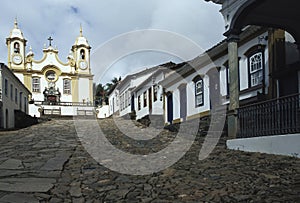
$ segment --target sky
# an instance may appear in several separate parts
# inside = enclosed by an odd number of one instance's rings
[[[191,50],[187,43],[195,43],[203,51],[208,49],[224,39],[224,21],[220,12],[221,6],[202,0],[99,0],[26,0],[1,0],[0,5],[0,61],[7,64],[7,53],[6,40],[14,24],[14,19],[17,18],[19,27],[27,40],[27,53],[31,45],[36,60],[42,59],[42,50],[50,35],[53,39],[52,43],[59,51],[59,58],[66,63],[66,57],[79,34],[80,24],[83,29],[83,34],[88,40],[91,47],[91,67],[95,83],[107,83],[114,77],[122,77],[133,72],[171,61],[178,62],[195,57],[200,54],[199,49]],[[135,43],[141,43],[139,50],[126,53],[116,58],[112,57],[113,61],[108,60],[107,46],[110,54],[115,54],[117,50],[135,46]],[[161,31],[169,35],[168,39],[152,33],[155,39],[144,38],[144,30]],[[167,51],[170,46],[176,46],[182,53]],[[151,49],[156,41],[161,47],[155,49]],[[109,61],[100,69],[102,59]]]

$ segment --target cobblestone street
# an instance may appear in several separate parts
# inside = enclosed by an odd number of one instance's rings
[[[227,150],[225,146],[225,139],[221,138],[217,146],[207,159],[200,161],[198,157],[204,137],[197,137],[190,150],[174,165],[164,170],[150,175],[138,176],[121,174],[110,170],[99,164],[86,152],[77,135],[73,120],[52,120],[27,128],[16,131],[0,132],[0,202],[48,202],[52,203],[59,202],[72,202],[76,203],[85,202],[295,202],[299,201],[300,191],[300,160],[292,157],[254,153],[249,153]],[[110,142],[120,149],[135,154],[146,154],[156,152],[162,149],[171,142],[177,134],[164,130],[156,137],[148,141],[136,141],[123,135],[115,125],[113,119],[98,120],[98,122]],[[139,134],[143,133],[144,126],[137,126],[134,130]],[[122,127],[126,128],[126,121],[120,121]],[[87,125],[92,121],[86,120]]]

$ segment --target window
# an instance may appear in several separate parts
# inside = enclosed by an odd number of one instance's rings
[[[63,93],[66,94],[71,94],[71,80],[68,79],[64,79],[63,82]]]
[[[14,53],[20,53],[20,44],[17,42],[15,42],[14,45]]]
[[[9,80],[5,79],[5,88],[4,92],[5,90],[5,95],[8,96],[8,81]]]
[[[18,91],[16,87],[15,89],[15,102],[17,105],[18,97]]]
[[[21,111],[22,107],[22,92],[20,92],[19,95],[19,108]]]
[[[230,79],[229,72],[229,68],[230,67],[226,66],[226,82],[227,80],[226,84],[227,82],[226,86],[227,84],[226,88],[227,86],[226,92],[227,90],[227,95],[229,95],[230,91]]]
[[[263,57],[262,52],[259,52],[249,57],[249,67],[250,87],[253,87],[262,84],[263,80]]]
[[[41,78],[35,77],[33,78],[32,79],[32,91],[35,92],[40,92],[40,79]]]
[[[147,91],[145,91],[143,95],[143,107],[146,107],[147,105]]]
[[[194,81],[195,85],[195,105],[196,107],[203,106],[204,104],[204,95],[203,80],[200,76],[196,76],[198,77],[195,77],[193,81]]]
[[[56,75],[54,71],[53,70],[49,70],[48,72],[47,70],[46,77],[49,82],[52,82],[56,80]]]
[[[85,53],[84,49],[81,49],[80,52],[80,59],[84,60],[85,58]]]
[[[152,96],[154,96],[153,100],[155,101],[153,102],[157,101],[158,95],[158,86],[156,85],[153,86],[153,91],[154,95]]]
[[[127,100],[128,96],[128,91],[125,91],[124,96],[125,103],[124,101],[125,105],[124,107],[125,109],[128,105],[128,98]]]
[[[10,95],[12,101],[13,99],[13,84],[11,84],[10,87]]]
[[[27,103],[27,99],[28,98],[24,97],[24,110],[25,114],[27,111],[27,106],[28,104]]]
[[[138,110],[141,110],[141,96],[139,94],[138,99]]]
[[[131,106],[131,92],[129,90],[128,95],[128,106]]]

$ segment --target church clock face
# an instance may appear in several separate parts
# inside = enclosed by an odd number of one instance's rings
[[[22,63],[22,59],[21,55],[13,55],[12,60],[14,64],[18,65]]]
[[[79,63],[79,67],[84,70],[88,67],[87,62],[85,60],[81,60]]]

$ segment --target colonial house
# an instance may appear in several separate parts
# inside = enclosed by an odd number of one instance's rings
[[[131,113],[136,112],[138,119],[146,115],[150,112],[156,114],[161,114],[161,98],[154,98],[153,92],[157,93],[157,95],[162,95],[163,90],[153,84],[158,84],[159,81],[163,79],[169,71],[167,70],[169,69],[171,70],[178,66],[172,62],[168,62],[166,63],[139,71],[133,74],[128,75],[122,80],[108,93],[109,103],[109,115],[125,116]],[[152,105],[153,102],[155,102],[154,109]],[[141,90],[144,94],[142,96]],[[149,110],[149,104],[151,108]],[[149,91],[150,85],[151,87]]]
[[[178,123],[184,121],[209,115],[212,107],[212,95],[220,96],[219,101],[219,105],[225,105],[229,103],[229,74],[228,63],[227,42],[224,40],[201,55],[192,60],[187,62],[185,66],[175,72],[160,83],[165,89],[165,107],[166,111],[165,118],[165,123]],[[239,74],[235,82],[239,82],[240,99],[241,103],[246,104],[261,100],[262,95],[268,94],[269,86],[268,77],[268,42],[265,40],[268,36],[268,30],[259,27],[253,26],[247,28],[240,37],[241,42],[238,48],[239,58]]]
[[[116,88],[117,85],[111,89],[108,93],[109,109],[109,116],[115,115],[119,115],[119,90],[117,89]]]
[[[0,128],[8,129],[17,127],[18,123],[16,122],[19,115],[26,117],[25,115],[28,114],[28,104],[31,94],[30,92],[6,65],[0,62]],[[25,122],[27,121],[22,121]]]
[[[124,116],[129,114],[130,113],[135,110],[135,106],[134,97],[132,94],[132,90],[136,88],[138,86],[154,72],[159,67],[151,67],[153,68],[146,69],[137,73],[129,75],[126,76],[119,84],[116,88],[119,92],[119,103],[120,107],[119,112],[120,110],[120,116]]]
[[[90,46],[87,39],[83,36],[81,26],[80,29],[80,33],[71,49],[66,62],[60,60],[58,55],[59,51],[52,44],[53,39],[49,37],[49,45],[43,48],[43,56],[40,60],[35,59],[34,54],[30,48],[29,52],[25,54],[27,42],[18,26],[17,20],[16,22],[15,20],[14,27],[11,31],[9,36],[6,40],[6,43],[8,51],[8,66],[12,71],[29,90],[32,94],[32,100],[34,104],[30,106],[30,115],[40,116],[40,114],[76,115],[82,111],[93,110],[89,106],[93,106],[93,75],[91,74],[90,59]]]
[[[230,82],[229,87],[229,97],[230,99],[228,117],[228,133],[231,140],[227,140],[227,146],[231,149],[238,149],[248,151],[254,151],[294,155],[299,157],[300,151],[299,143],[300,139],[300,112],[299,107],[300,67],[299,56],[300,28],[295,20],[295,16],[299,16],[299,12],[300,6],[297,1],[290,1],[287,6],[286,2],[269,0],[255,1],[257,0],[206,0],[222,5],[221,12],[225,21],[225,35],[227,39],[228,61],[230,81],[236,80],[239,70],[239,44],[241,44],[240,36],[246,28],[252,25],[256,25],[268,28],[269,34],[266,39],[268,42],[268,62],[266,65],[269,74],[263,77],[268,81],[268,92],[263,93],[261,102],[244,106],[240,102],[240,98],[239,83]],[[286,42],[288,38],[291,38],[290,42]],[[250,86],[254,82],[250,79]],[[250,71],[257,72],[251,68]],[[257,63],[254,69],[259,66]]]
[[[159,85],[159,82],[164,80],[171,71],[171,69],[164,67],[158,67],[155,72],[154,72],[146,79],[134,89],[132,90],[132,94],[134,97],[136,118],[137,120],[150,115],[157,116],[161,116],[164,114],[163,105],[163,89],[161,85]]]

